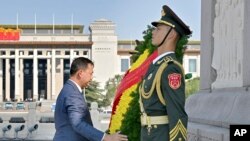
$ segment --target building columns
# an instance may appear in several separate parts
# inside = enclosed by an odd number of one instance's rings
[[[15,90],[14,95],[15,93],[15,99],[19,100],[20,96],[19,83],[20,81],[19,76],[20,78],[19,72],[20,68],[19,67],[19,49],[16,49],[15,52]]]
[[[39,100],[38,99],[38,62],[37,53],[37,49],[34,49],[33,52],[33,99]]]
[[[38,76],[39,72],[38,71],[39,59],[47,59],[47,71],[46,69],[47,77],[47,81],[45,82],[47,86],[46,90],[47,92],[47,100],[55,100],[57,97],[64,83],[64,60],[70,60],[70,65],[76,57],[84,54],[79,51],[79,54],[76,54],[77,49],[70,49],[70,54],[65,55],[63,51],[57,50],[53,48],[49,50],[46,50],[46,56],[40,56],[41,54],[38,55],[39,50],[35,48],[31,50],[25,50],[18,48],[14,50],[6,51],[6,58],[0,60],[0,102],[6,99],[11,101],[10,97],[12,97],[12,89],[14,92],[14,98],[18,100],[25,100],[23,96],[26,96],[25,92],[26,82],[24,81],[25,75],[24,69],[26,68],[25,64],[26,60],[33,65],[31,74],[29,74],[33,76],[31,84],[27,84],[33,89],[28,91],[28,95],[32,94],[32,99],[38,100],[40,92],[39,91],[39,81]],[[10,80],[12,75],[14,75],[14,80]],[[12,73],[13,73],[11,76],[11,68],[14,69]],[[13,66],[11,66],[10,62],[14,62]],[[2,88],[5,83],[5,90]],[[5,61],[5,66],[3,66],[3,61]],[[27,66],[31,71],[31,66]],[[3,74],[6,76],[3,78]],[[15,86],[13,90],[12,86]],[[29,60],[32,59],[32,63],[31,60]],[[80,50],[83,51],[85,50]]]
[[[55,85],[55,80],[56,70],[55,72],[56,64],[56,60],[55,55],[56,57],[55,49],[52,49],[52,58],[51,56],[52,60],[51,65],[52,63],[51,72],[51,93],[52,99],[55,99],[56,98],[55,89],[56,83]]]
[[[5,74],[6,74],[5,78],[6,76],[5,81],[4,83],[6,84],[5,93],[5,98],[6,100],[10,100],[10,59],[5,58],[7,59],[5,59],[6,61],[5,65],[6,64]]]
[[[74,59],[74,50],[72,49],[70,49],[70,67]]]
[[[19,72],[20,76],[19,87],[20,85],[19,90],[19,94],[20,94],[19,98],[23,100],[25,99],[23,99],[24,95],[24,73],[23,69],[24,71],[23,59],[20,59],[20,69],[19,71],[20,73]],[[19,54],[22,55],[24,54]]]
[[[51,77],[52,79],[51,72],[51,59],[47,59],[47,100],[52,100],[51,89],[51,85],[52,87],[51,82]],[[50,54],[49,54],[47,55],[52,55]]]
[[[0,59],[0,102],[4,101],[3,100],[3,66],[2,59]]]

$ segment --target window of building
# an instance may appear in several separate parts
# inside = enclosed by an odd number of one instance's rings
[[[10,55],[15,55],[15,51],[10,51]]]
[[[61,52],[60,51],[56,51],[56,55],[61,55]]]
[[[23,34],[34,34],[34,29],[24,29],[22,30],[21,30]]]
[[[5,51],[1,51],[1,55],[6,55],[6,52]]]
[[[42,55],[42,51],[38,51],[38,55]]]
[[[28,54],[29,55],[33,55],[33,51],[29,51]]]
[[[70,30],[66,29],[65,29],[61,31],[63,32],[61,33],[66,34],[70,34],[71,32],[71,28]]]
[[[40,64],[38,65],[40,69],[41,68],[43,67],[43,64]]]
[[[37,29],[37,33],[40,34],[48,34],[48,29]]]
[[[19,51],[19,55],[24,55],[24,51]]]
[[[43,70],[39,69],[38,72],[38,76],[42,76],[43,74]]]
[[[29,69],[24,69],[24,74],[28,75],[29,73],[30,75]]]
[[[74,29],[74,34],[79,34],[80,32],[80,30],[76,29]]]
[[[62,30],[60,29],[55,29],[54,32],[56,34],[62,34]]]
[[[25,67],[29,68],[27,67],[29,67],[29,63],[25,63]]]
[[[129,66],[129,59],[121,59],[121,72],[124,72],[128,70]]]
[[[88,53],[88,51],[83,51],[83,55],[87,55]]]
[[[70,51],[65,51],[65,55],[70,55]]]
[[[47,55],[51,55],[51,51],[47,51]]]
[[[189,59],[189,72],[197,72],[197,60],[195,59]]]
[[[79,55],[79,51],[75,51],[75,55]]]

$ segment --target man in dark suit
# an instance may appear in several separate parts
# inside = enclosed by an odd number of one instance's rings
[[[151,24],[156,27],[155,28],[152,33],[152,44],[158,47],[158,57],[154,59],[143,79],[142,83],[140,87],[140,109],[142,114],[141,119],[141,141],[183,141],[187,140],[187,125],[188,117],[186,113],[184,108],[185,102],[185,87],[184,74],[182,66],[176,56],[177,46],[182,52],[183,42],[187,44],[187,39],[191,33],[190,29],[184,23],[168,6],[164,5],[162,11],[162,16],[160,20]]]
[[[72,63],[70,71],[70,78],[64,85],[58,97],[56,102],[55,115],[55,124],[56,132],[53,140],[56,141],[127,141],[127,136],[117,133],[110,135],[104,133],[93,127],[92,121],[90,115],[89,109],[82,93],[82,89],[88,86],[89,82],[93,79],[93,71],[94,65],[92,61],[84,57],[80,57],[75,59]]]

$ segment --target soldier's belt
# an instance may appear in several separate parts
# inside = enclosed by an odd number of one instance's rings
[[[150,116],[142,115],[141,118],[141,125],[143,126],[147,125],[148,126],[153,125],[168,124],[169,122],[168,117],[167,115],[163,116]]]

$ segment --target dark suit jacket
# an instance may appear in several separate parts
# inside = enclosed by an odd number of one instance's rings
[[[70,80],[68,80],[64,85],[58,97],[56,102],[55,115],[55,124],[56,132],[53,141],[101,141],[104,134],[104,133],[94,128],[92,122],[87,104],[82,94],[74,83]]]

